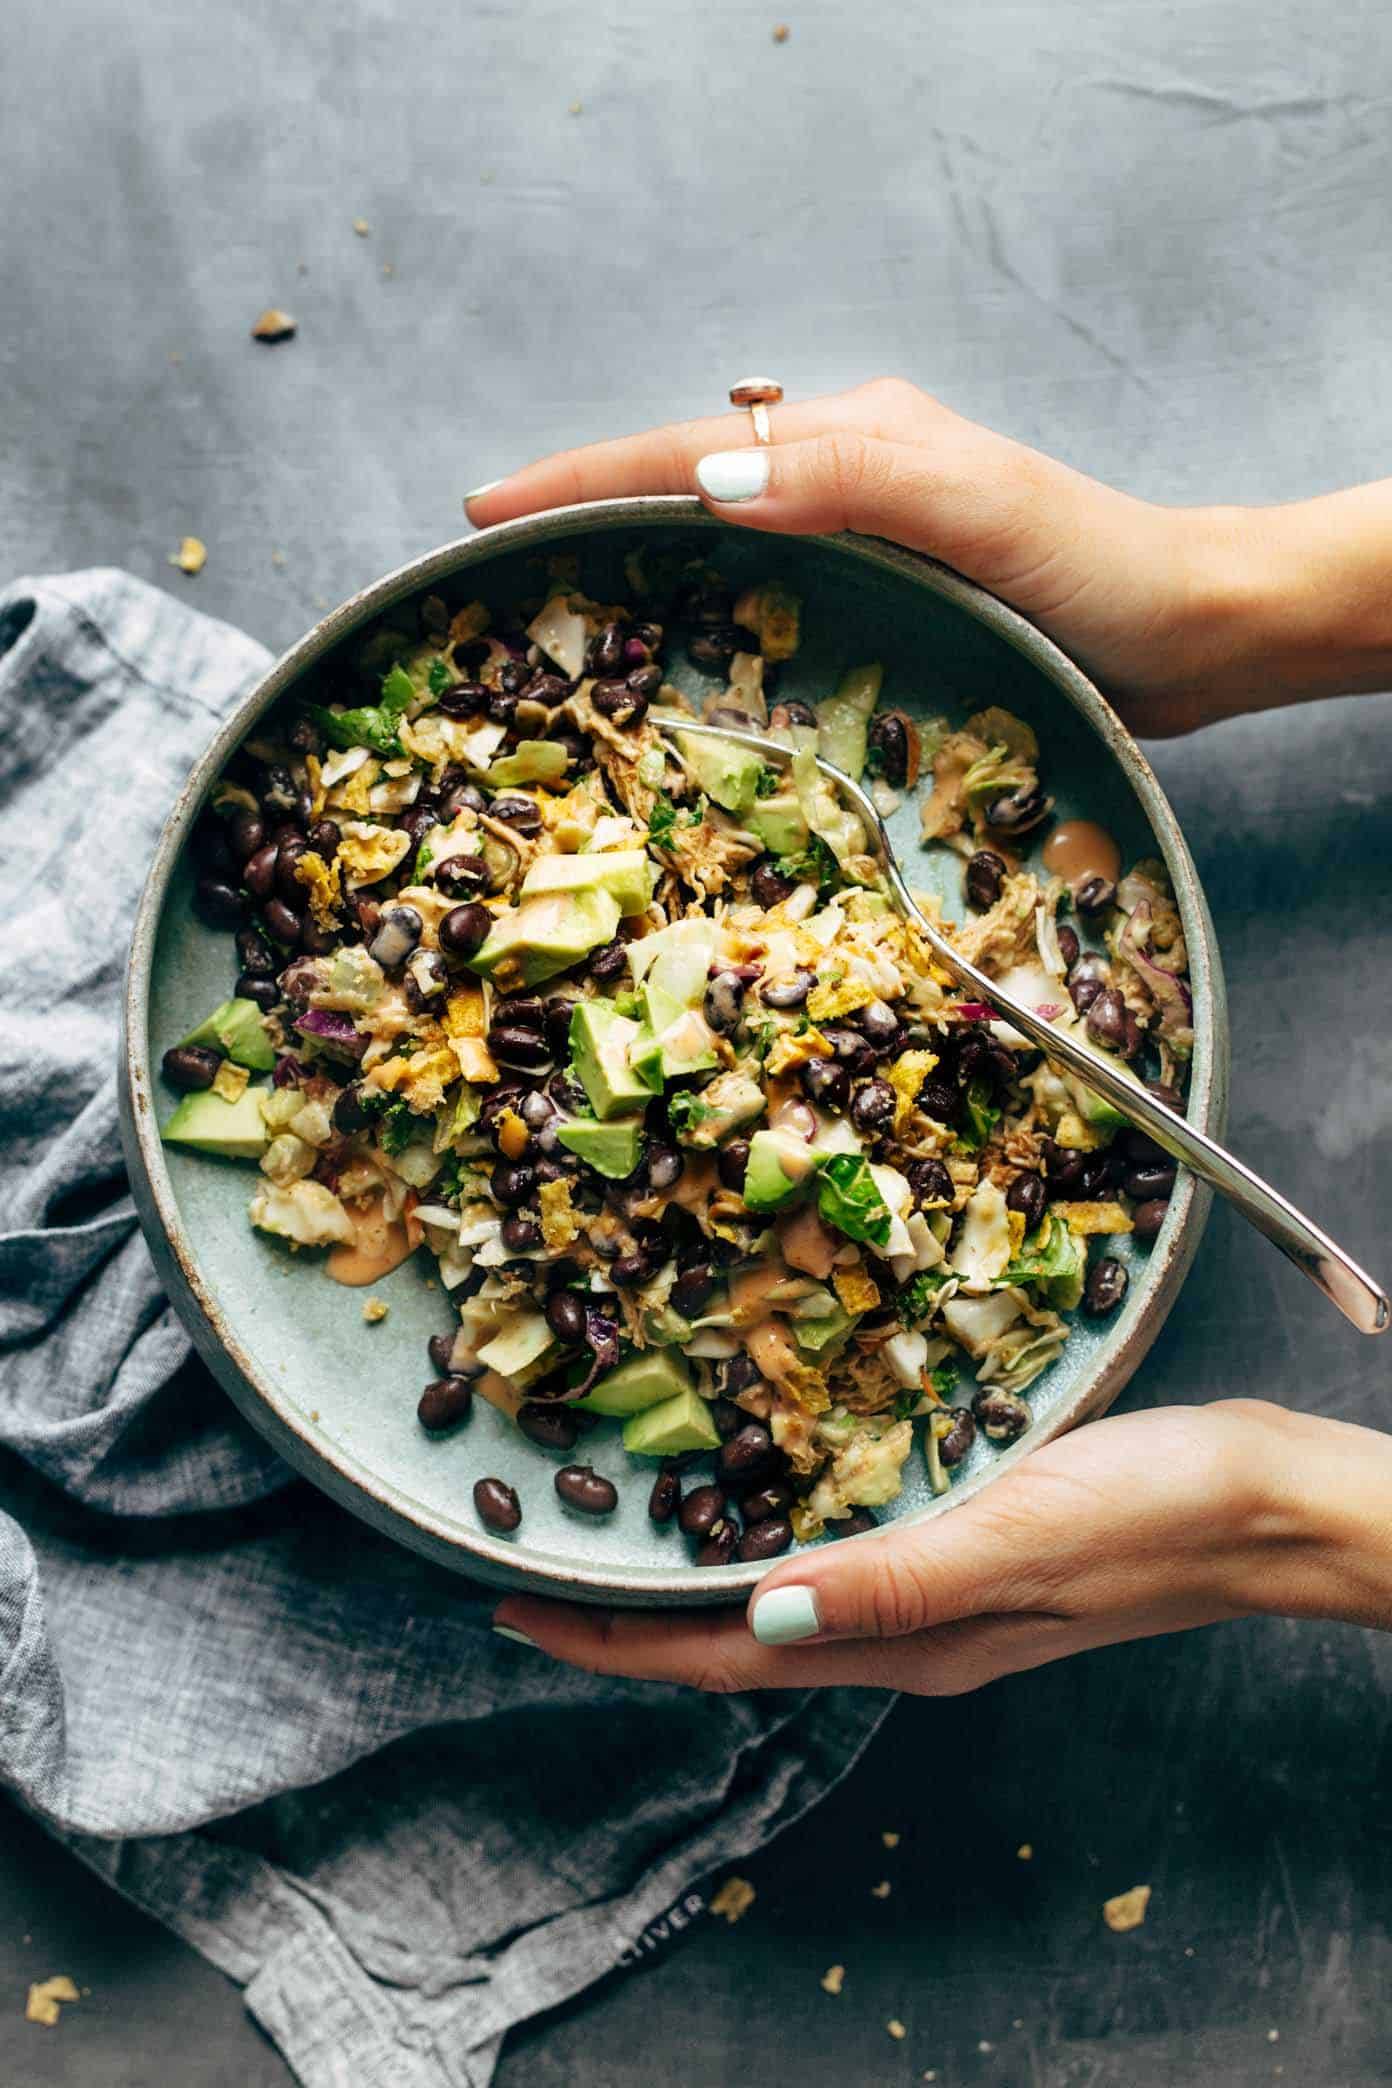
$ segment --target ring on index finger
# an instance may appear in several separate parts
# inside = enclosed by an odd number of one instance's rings
[[[764,377],[752,377],[737,381],[729,390],[730,403],[737,408],[747,408],[750,413],[756,444],[771,445],[772,438],[768,408],[784,399],[783,387],[777,381]]]

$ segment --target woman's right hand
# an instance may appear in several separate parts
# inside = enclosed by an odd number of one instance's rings
[[[1024,612],[1088,670],[1138,733],[1156,735],[1187,731],[1216,717],[1281,698],[1267,672],[1253,685],[1245,668],[1252,587],[1246,516],[1268,511],[1165,508],[1119,492],[1013,440],[971,423],[907,382],[883,378],[836,397],[772,407],[772,445],[757,447],[747,412],[675,425],[549,457],[468,498],[469,517],[481,527],[553,506],[637,493],[695,492],[726,521],[784,534],[851,529],[888,538],[941,559]]]

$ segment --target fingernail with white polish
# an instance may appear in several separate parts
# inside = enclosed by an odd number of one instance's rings
[[[537,1642],[521,1631],[513,1627],[495,1622],[491,1628],[494,1633],[502,1638],[530,1648],[539,1650]]]
[[[711,499],[724,504],[737,504],[756,498],[766,490],[768,478],[768,456],[763,448],[751,448],[732,452],[713,453],[699,460],[695,468],[699,485]]]
[[[762,1645],[775,1646],[796,1642],[817,1636],[822,1626],[814,1590],[799,1586],[782,1586],[756,1598],[751,1623],[754,1638]]]
[[[463,496],[463,506],[467,512],[471,504],[504,483],[504,479],[488,482],[473,489]]]

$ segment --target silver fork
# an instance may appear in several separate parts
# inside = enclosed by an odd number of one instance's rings
[[[914,899],[899,867],[883,817],[862,785],[819,755],[816,766],[854,806],[864,821],[897,907],[917,928],[941,965],[1054,1061],[1071,1071],[1167,1152],[1234,1205],[1249,1222],[1283,1252],[1362,1333],[1378,1334],[1389,1326],[1389,1302],[1386,1292],[1331,1238],[1231,1152],[1118,1072],[1106,1056],[1054,1027],[961,955]],[[719,738],[760,751],[770,763],[783,766],[791,760],[790,750],[780,742],[734,726],[709,724],[673,713],[651,711],[647,719],[665,733]]]

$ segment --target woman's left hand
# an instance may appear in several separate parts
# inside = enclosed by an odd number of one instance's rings
[[[1079,1651],[1265,1610],[1392,1626],[1392,1540],[1385,1503],[1392,1498],[1392,1441],[1342,1422],[1298,1416],[1257,1401],[1230,1401],[1203,1408],[1164,1409],[1104,1419],[1047,1445],[952,1512],[840,1545],[811,1548],[776,1567],[759,1583],[747,1611],[613,1612],[514,1596],[501,1603],[495,1619],[551,1655],[585,1669],[724,1692],[848,1684],[948,1696]]]

